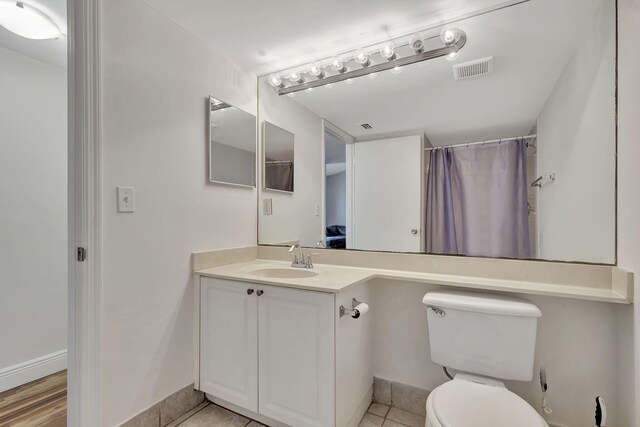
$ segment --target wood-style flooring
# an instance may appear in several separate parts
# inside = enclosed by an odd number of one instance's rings
[[[18,387],[4,392],[0,393],[0,427],[65,427],[67,415],[67,374],[65,370],[57,373]]]

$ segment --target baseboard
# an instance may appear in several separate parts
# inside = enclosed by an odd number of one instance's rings
[[[373,386],[371,386],[366,394],[355,409],[354,413],[351,419],[348,423],[346,427],[358,427],[361,421],[371,404],[373,399]]]
[[[66,349],[5,368],[0,369],[0,392],[8,390],[66,369],[67,367],[67,351]]]

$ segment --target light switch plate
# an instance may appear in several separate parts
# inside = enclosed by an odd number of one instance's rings
[[[134,212],[134,187],[123,187],[117,186],[118,208],[118,213],[130,213]]]
[[[316,202],[315,207],[315,216],[320,216],[321,214],[321,209],[320,204],[317,204]]]

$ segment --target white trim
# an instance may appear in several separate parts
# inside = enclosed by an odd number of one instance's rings
[[[67,349],[56,352],[24,362],[5,368],[0,370],[0,392],[8,390],[30,382],[61,371],[67,368]]]
[[[101,148],[100,107],[101,82],[100,77],[100,10],[101,0],[68,0],[68,51],[69,157],[69,278],[68,413],[68,426],[75,427],[95,426],[102,423],[100,409],[102,317],[100,252],[101,232]],[[86,261],[77,263],[75,251],[80,246],[86,249]]]

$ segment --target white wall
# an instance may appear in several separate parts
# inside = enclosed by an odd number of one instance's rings
[[[112,0],[102,9],[103,149],[103,305],[104,313],[102,415],[102,426],[115,426],[193,381],[193,297],[190,270],[190,253],[196,251],[256,244],[256,189],[207,184],[207,97],[211,94],[255,115],[256,107],[256,77],[240,70],[229,61],[217,55],[204,43],[138,0]],[[116,185],[135,186],[135,213],[121,214],[116,213]]]
[[[640,281],[640,192],[638,188],[640,181],[640,168],[638,164],[640,157],[640,57],[638,53],[638,43],[640,39],[640,0],[619,0],[618,16],[619,20],[618,37],[619,58],[618,67],[618,235],[618,265],[634,270],[636,287],[635,305],[620,317],[620,334],[625,340],[625,356],[621,361],[622,365],[619,373],[621,389],[628,397],[629,404],[619,406],[621,413],[625,413],[629,422],[620,425],[640,426],[640,409],[638,403],[640,396],[640,293],[637,289]],[[634,342],[634,352],[631,348]]]
[[[260,200],[259,205],[259,242],[263,244],[275,244],[294,241],[300,241],[303,246],[315,247],[317,241],[322,240],[322,170],[324,166],[322,157],[323,135],[323,123],[321,118],[286,96],[278,96],[266,79],[262,79],[259,85],[260,103],[258,117],[262,134],[262,121],[267,121],[294,134],[294,193],[287,193],[263,189],[262,176],[259,176]],[[272,199],[272,215],[263,215],[263,199]],[[316,203],[319,208],[317,216],[315,209]]]
[[[539,320],[534,379],[530,382],[509,382],[507,386],[526,400],[536,409],[540,408],[540,388],[538,378],[539,365],[543,360],[547,370],[549,388],[548,403],[554,412],[547,420],[557,425],[580,427],[593,425],[594,402],[597,395],[603,395],[611,405],[608,426],[625,426],[629,425],[618,421],[617,404],[621,401],[626,405],[633,405],[633,400],[620,392],[616,378],[619,367],[617,363],[619,349],[623,349],[616,334],[616,314],[627,307],[614,304],[535,296],[524,296],[542,309],[543,317]],[[373,318],[373,363],[375,376],[396,381],[430,390],[447,381],[440,366],[432,362],[430,356],[426,310],[421,301],[425,293],[435,287],[422,284],[376,280],[373,284],[370,314]]]
[[[2,340],[0,354],[0,371],[10,366],[66,349],[67,311],[67,118],[66,71],[0,47],[0,292],[0,336]]]
[[[342,225],[346,226],[346,172],[340,172],[326,177],[326,222],[327,226],[334,225]]]
[[[585,36],[583,44],[570,59],[539,116],[537,133],[538,159],[538,175],[556,174],[556,181],[538,190],[538,204],[537,209],[539,241],[538,254],[542,259],[614,263],[615,241],[615,1],[604,1],[596,14],[596,20]]]

